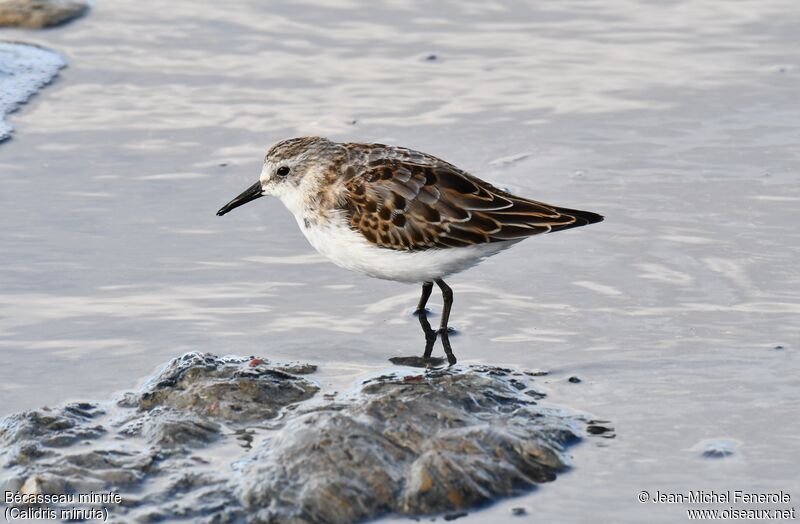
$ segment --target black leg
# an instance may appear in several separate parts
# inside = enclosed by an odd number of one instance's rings
[[[416,311],[417,314],[424,312],[428,300],[432,292],[433,282],[424,282],[422,285],[422,293]]]
[[[453,300],[453,293],[451,288],[441,279],[434,280],[441,290],[444,304],[440,328],[440,332],[445,333],[447,332],[448,322]]]

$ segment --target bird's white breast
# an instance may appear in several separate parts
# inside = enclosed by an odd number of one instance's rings
[[[516,241],[503,242],[456,248],[438,249],[431,249],[423,251],[398,251],[377,246],[369,242],[359,233],[348,226],[345,218],[341,216],[322,222],[314,222],[296,214],[297,223],[312,246],[319,252],[341,267],[377,278],[412,283],[429,281],[468,269],[487,257],[513,245]]]
[[[321,217],[317,211],[308,207],[307,195],[320,192],[321,173],[315,173],[311,176],[307,175],[299,188],[274,193],[294,216],[301,230],[311,245],[338,266],[376,278],[411,283],[419,283],[445,277],[472,267],[484,259],[512,246],[520,240],[490,243],[458,248],[430,249],[422,251],[401,251],[380,247],[370,242],[358,232],[350,228],[347,219],[341,211],[327,210],[326,218]]]

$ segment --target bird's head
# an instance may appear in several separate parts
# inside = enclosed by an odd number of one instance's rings
[[[332,161],[331,152],[336,149],[336,144],[325,138],[315,137],[300,137],[278,142],[269,149],[264,160],[259,180],[220,209],[216,215],[221,216],[242,205],[265,195],[278,196],[287,206],[306,192],[303,187],[316,183],[320,176],[329,166]]]

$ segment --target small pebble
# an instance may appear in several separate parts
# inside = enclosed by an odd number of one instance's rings
[[[733,451],[726,449],[718,449],[710,449],[703,452],[703,456],[707,458],[722,458],[727,457],[733,455]]]
[[[522,507],[513,507],[515,508],[511,508],[511,514],[514,516],[524,516],[528,514],[528,512],[526,508]]]
[[[572,376],[567,380],[571,383],[576,383],[574,384],[581,383],[582,381],[579,377],[575,376]]]
[[[424,59],[427,61],[434,61],[438,58],[436,54],[430,54]]]
[[[543,376],[547,376],[549,373],[548,371],[538,370],[527,370],[529,371],[524,371],[524,374],[535,377]]]
[[[700,443],[696,448],[700,448],[702,457],[709,459],[721,459],[732,456],[737,454],[737,448],[739,447],[739,443],[735,441],[727,439],[719,439],[717,440],[705,441]]]
[[[587,432],[593,435],[602,435],[609,432],[613,431],[612,428],[596,425],[590,425],[586,427]]]

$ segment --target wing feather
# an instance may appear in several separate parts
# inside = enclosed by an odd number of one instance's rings
[[[371,144],[346,144],[351,169],[340,204],[353,229],[361,232],[367,240],[385,248],[407,251],[419,251],[437,248],[454,248],[496,242],[519,240],[533,235],[577,227],[601,221],[603,217],[591,212],[562,208],[512,195],[433,156],[407,149]]]

